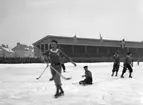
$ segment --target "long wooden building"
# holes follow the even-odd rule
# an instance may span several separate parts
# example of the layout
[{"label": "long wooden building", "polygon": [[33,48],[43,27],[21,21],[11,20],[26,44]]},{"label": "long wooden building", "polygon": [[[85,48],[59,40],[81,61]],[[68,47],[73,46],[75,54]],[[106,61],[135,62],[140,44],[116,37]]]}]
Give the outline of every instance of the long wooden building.
[{"label": "long wooden building", "polygon": [[[139,57],[142,62],[143,58],[143,44],[142,42],[124,41],[124,42],[120,40],[116,40],[98,39],[81,38],[75,37],[70,37],[60,36],[48,35],[43,38],[39,40],[34,43],[33,42],[34,48],[34,52],[37,57],[41,56],[41,52],[43,52],[49,49],[49,47],[51,40],[57,40],[59,44],[59,47],[69,56],[76,61],[81,62],[89,62],[108,61],[112,61],[113,54],[116,52],[119,52],[121,59],[123,59],[128,51],[132,52],[133,59],[136,60],[137,60]],[[122,47],[123,46],[125,47]]]}]

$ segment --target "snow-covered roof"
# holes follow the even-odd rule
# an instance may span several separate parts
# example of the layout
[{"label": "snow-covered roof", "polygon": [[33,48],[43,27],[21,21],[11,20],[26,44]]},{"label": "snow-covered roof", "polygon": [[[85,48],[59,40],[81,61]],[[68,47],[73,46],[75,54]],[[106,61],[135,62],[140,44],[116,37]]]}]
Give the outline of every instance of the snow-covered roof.
[{"label": "snow-covered roof", "polygon": [[14,51],[8,48],[3,47],[1,48],[8,52],[12,52],[13,54]]},{"label": "snow-covered roof", "polygon": [[28,46],[24,44],[20,44],[11,49],[14,51],[19,50],[29,51],[33,49],[32,46]]},{"label": "snow-covered roof", "polygon": [[27,47],[23,49],[27,50],[31,50]]}]

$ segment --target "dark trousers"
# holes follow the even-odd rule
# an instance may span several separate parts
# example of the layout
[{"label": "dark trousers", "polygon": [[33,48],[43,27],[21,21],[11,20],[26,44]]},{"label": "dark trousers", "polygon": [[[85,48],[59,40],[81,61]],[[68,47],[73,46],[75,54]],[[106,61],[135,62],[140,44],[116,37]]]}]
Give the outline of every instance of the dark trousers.
[{"label": "dark trousers", "polygon": [[92,84],[92,78],[90,77],[88,77],[83,80],[79,82],[79,84],[83,84],[84,85],[88,84]]},{"label": "dark trousers", "polygon": [[125,73],[128,68],[130,74],[131,72],[132,74],[133,70],[130,64],[126,63],[125,62],[123,69],[123,71],[121,72]]},{"label": "dark trousers", "polygon": [[119,64],[114,63],[112,72],[118,72],[119,68]]},{"label": "dark trousers", "polygon": [[63,69],[64,72],[66,69],[64,64],[61,64],[61,65]]}]

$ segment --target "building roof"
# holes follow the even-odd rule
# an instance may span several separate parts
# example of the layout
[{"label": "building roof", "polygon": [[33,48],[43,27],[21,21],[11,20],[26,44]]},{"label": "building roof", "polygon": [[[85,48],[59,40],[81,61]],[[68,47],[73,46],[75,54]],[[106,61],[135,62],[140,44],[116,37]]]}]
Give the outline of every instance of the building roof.
[{"label": "building roof", "polygon": [[32,46],[26,46],[28,45],[18,43],[17,46],[16,46],[13,48],[12,49],[13,51],[18,50],[23,50],[27,51],[31,50],[29,51],[33,50]]},{"label": "building roof", "polygon": [[[33,45],[45,43],[50,43],[52,39],[53,40],[57,40],[59,44],[75,45],[85,45],[89,46],[87,45],[94,46],[103,46],[116,47],[120,47],[121,45],[121,41],[123,40],[115,40],[101,39],[103,40],[99,39],[83,38],[76,37],[72,37],[58,36],[52,35],[48,35],[39,40],[34,43],[33,44]],[[125,42],[125,46],[128,47],[139,48],[143,48],[143,44],[142,42],[126,41]]]},{"label": "building roof", "polygon": [[4,51],[3,50],[10,53],[14,53],[14,51],[8,48],[0,46],[0,51]]}]

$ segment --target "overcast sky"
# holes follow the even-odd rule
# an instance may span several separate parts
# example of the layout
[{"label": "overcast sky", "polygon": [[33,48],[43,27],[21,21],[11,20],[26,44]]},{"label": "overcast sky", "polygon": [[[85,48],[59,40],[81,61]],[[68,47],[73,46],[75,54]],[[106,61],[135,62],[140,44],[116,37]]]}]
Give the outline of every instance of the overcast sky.
[{"label": "overcast sky", "polygon": [[0,0],[0,44],[7,44],[10,46],[14,46],[18,42],[29,45],[49,34],[49,35],[68,36],[73,37],[76,33],[77,37],[90,38],[99,38],[99,34],[100,32],[103,38],[104,39],[119,40],[123,39],[131,41],[143,41],[143,0]]}]

